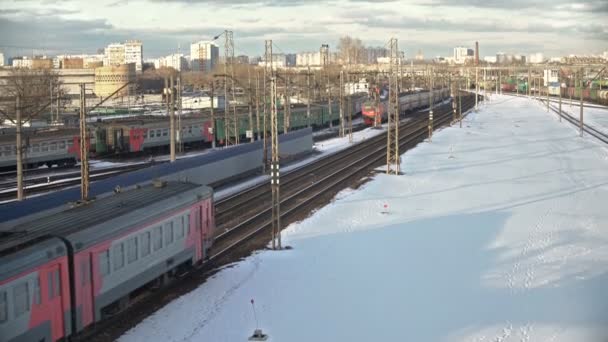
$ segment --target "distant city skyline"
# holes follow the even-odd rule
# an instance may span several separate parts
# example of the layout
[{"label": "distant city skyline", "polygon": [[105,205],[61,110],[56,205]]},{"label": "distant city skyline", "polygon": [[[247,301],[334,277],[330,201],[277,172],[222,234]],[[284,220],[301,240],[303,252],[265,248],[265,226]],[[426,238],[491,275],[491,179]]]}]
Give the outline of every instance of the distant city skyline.
[{"label": "distant city skyline", "polygon": [[[473,48],[475,40],[480,42],[480,56],[490,56],[500,52],[519,54],[543,53],[548,57],[575,54],[600,54],[608,49],[608,25],[604,19],[608,14],[608,2],[601,0],[589,0],[576,3],[564,0],[543,1],[539,0],[516,0],[508,2],[495,0],[422,0],[409,1],[389,0],[335,0],[331,1],[269,0],[250,1],[242,0],[179,0],[173,1],[151,0],[102,0],[94,2],[66,0],[56,4],[47,0],[13,0],[4,2],[0,13],[0,50],[6,57],[36,54],[56,55],[60,54],[93,53],[111,43],[132,39],[142,40],[144,58],[154,58],[176,53],[179,44],[181,53],[188,54],[190,43],[201,40],[210,40],[225,29],[234,30],[235,54],[253,56],[263,54],[264,39],[274,39],[276,53],[286,53],[318,50],[321,44],[328,43],[332,51],[336,51],[338,39],[345,35],[360,38],[366,46],[384,46],[391,36],[399,38],[400,49],[406,51],[409,60],[421,49],[426,57],[451,56],[454,46]],[[218,42],[221,47],[224,41],[222,36]]]}]

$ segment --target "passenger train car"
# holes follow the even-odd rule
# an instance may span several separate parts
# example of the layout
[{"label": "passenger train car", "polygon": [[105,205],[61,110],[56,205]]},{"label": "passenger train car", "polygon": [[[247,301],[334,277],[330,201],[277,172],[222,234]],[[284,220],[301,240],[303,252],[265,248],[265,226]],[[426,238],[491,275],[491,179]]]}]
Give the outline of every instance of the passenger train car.
[{"label": "passenger train car", "polygon": [[16,225],[0,230],[0,331],[0,341],[56,341],[75,334],[128,305],[130,296],[142,288],[161,285],[179,271],[202,262],[208,255],[214,232],[214,211],[211,188],[183,182],[156,182],[131,190],[116,193],[101,199],[40,217],[23,219]]},{"label": "passenger train car", "polygon": [[[364,123],[369,126],[380,123],[387,120],[388,99],[385,97],[378,101],[378,105],[373,101],[368,101],[363,104],[362,115],[364,119]],[[429,91],[414,93],[402,94],[399,99],[399,112],[401,114],[409,110],[428,106],[430,101],[429,96]],[[434,104],[442,101],[449,96],[449,90],[445,88],[443,89],[439,89],[433,90],[433,94]]]},{"label": "passenger train car", "polygon": [[[80,154],[79,143],[79,133],[78,129],[63,129],[24,129],[22,132],[23,156],[24,164],[29,168],[33,168],[44,165],[50,167],[55,165],[60,166],[74,165]],[[16,164],[16,142],[15,129],[3,131],[0,135],[0,169],[14,169]]]}]

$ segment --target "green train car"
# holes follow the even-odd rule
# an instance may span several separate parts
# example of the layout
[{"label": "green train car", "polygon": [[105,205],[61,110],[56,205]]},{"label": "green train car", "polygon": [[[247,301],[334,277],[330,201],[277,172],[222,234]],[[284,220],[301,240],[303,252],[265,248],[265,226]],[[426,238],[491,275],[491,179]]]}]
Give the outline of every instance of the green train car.
[{"label": "green train car", "polygon": [[[332,113],[330,114],[327,105],[321,106],[317,105],[311,106],[310,113],[310,118],[307,117],[307,110],[306,106],[299,106],[291,109],[289,128],[291,130],[312,126],[314,128],[329,126],[330,121],[337,124],[339,120],[339,103],[335,102],[332,105]],[[250,126],[248,114],[238,116],[238,136],[245,137]],[[216,118],[216,139],[223,142],[226,138],[225,122],[224,122],[223,114]],[[352,110],[355,115],[361,112],[361,106],[366,97],[360,97],[352,101]],[[279,134],[284,132],[284,110],[280,109],[277,116]],[[256,117],[254,112],[253,117],[254,121],[252,125],[254,135],[258,134]],[[260,113],[260,131],[263,131],[263,122],[262,113]],[[267,119],[267,127],[270,125],[269,116]],[[230,138],[234,138],[232,135]]]}]

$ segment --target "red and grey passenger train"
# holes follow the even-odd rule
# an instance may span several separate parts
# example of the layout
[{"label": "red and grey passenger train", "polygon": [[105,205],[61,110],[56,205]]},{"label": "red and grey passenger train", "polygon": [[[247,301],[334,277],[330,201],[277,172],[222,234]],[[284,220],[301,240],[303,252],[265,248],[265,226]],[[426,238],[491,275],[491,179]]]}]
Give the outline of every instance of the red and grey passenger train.
[{"label": "red and grey passenger train", "polygon": [[0,227],[0,341],[56,341],[77,334],[126,306],[135,292],[147,287],[158,286],[185,269],[201,263],[205,259],[212,244],[215,224],[212,189],[188,182],[157,182],[107,196],[86,204],[80,204],[64,210],[22,219],[8,227]]}]

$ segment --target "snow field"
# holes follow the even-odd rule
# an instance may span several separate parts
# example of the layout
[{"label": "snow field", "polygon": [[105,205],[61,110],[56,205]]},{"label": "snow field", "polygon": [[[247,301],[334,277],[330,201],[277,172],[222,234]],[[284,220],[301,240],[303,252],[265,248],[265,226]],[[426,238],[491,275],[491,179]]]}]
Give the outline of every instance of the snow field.
[{"label": "snow field", "polygon": [[283,233],[283,241],[295,249],[284,251],[262,251],[222,270],[196,290],[172,302],[121,337],[121,341],[245,341],[256,326],[249,301],[254,298],[260,325],[270,336],[270,341],[519,341],[608,341],[608,236],[605,204],[608,200],[608,149],[591,138],[578,138],[578,133],[529,99],[492,95],[491,101],[466,117],[462,127],[446,128],[402,157],[403,176],[378,175],[358,190],[343,190],[333,202],[302,222],[290,225]]}]

